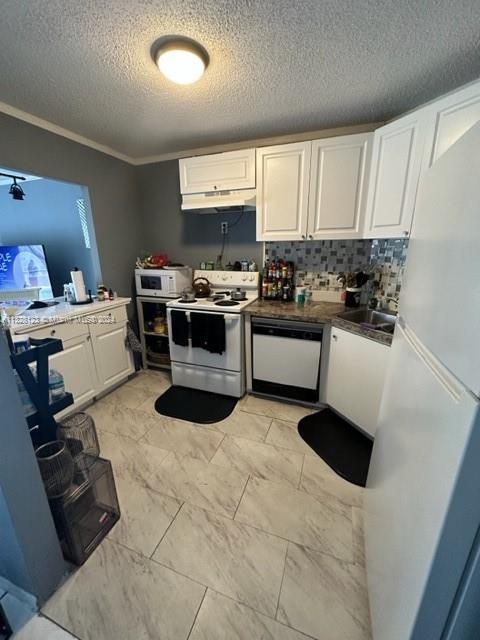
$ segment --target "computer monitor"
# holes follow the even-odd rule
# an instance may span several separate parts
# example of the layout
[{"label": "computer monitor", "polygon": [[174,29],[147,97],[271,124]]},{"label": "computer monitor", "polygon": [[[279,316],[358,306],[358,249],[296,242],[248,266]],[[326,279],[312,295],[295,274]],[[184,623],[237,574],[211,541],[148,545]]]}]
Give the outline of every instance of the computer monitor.
[{"label": "computer monitor", "polygon": [[43,245],[14,245],[12,246],[0,246],[0,292],[5,293],[10,291],[15,292],[14,299],[21,299],[20,290],[40,287],[37,300],[49,300],[53,298],[53,292],[45,252]]}]

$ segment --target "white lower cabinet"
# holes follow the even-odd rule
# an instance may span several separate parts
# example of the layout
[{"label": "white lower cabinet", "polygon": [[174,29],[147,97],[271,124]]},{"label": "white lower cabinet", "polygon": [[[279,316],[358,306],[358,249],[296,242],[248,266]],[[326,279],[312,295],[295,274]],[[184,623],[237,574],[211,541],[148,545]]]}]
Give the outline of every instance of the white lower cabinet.
[{"label": "white lower cabinet", "polygon": [[49,366],[59,371],[64,377],[66,391],[72,393],[75,403],[58,414],[57,418],[61,418],[89,402],[93,398],[119,383],[134,372],[133,358],[125,342],[127,317],[125,305],[116,308],[88,316],[85,322],[65,322],[29,332],[30,337],[42,339],[50,337],[62,340],[63,350],[49,358]]},{"label": "white lower cabinet", "polygon": [[100,393],[119,382],[133,371],[133,368],[131,356],[125,345],[126,333],[126,324],[114,324],[112,325],[95,326],[90,328],[90,332],[92,337],[93,347],[98,379],[98,392]]},{"label": "white lower cabinet", "polygon": [[364,431],[373,437],[377,427],[377,421],[390,347],[353,333],[338,328],[332,327],[329,354],[326,399],[328,405],[358,426]]},{"label": "white lower cabinet", "polygon": [[[92,347],[91,336],[87,334],[63,342],[63,351],[60,352],[50,357],[49,362],[50,367],[56,369],[63,375],[65,383],[65,388],[74,396],[74,408],[82,405],[93,399],[97,392],[97,377]],[[57,418],[71,412],[72,405],[57,415]]]}]

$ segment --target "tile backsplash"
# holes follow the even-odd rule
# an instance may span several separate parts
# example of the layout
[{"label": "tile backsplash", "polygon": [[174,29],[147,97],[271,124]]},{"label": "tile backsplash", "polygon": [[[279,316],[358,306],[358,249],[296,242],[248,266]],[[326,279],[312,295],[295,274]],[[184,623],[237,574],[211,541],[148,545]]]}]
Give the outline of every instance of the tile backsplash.
[{"label": "tile backsplash", "polygon": [[314,290],[340,291],[342,287],[336,278],[340,272],[363,270],[373,274],[373,277],[365,287],[362,296],[362,303],[366,303],[370,295],[376,292],[377,297],[398,297],[401,287],[408,246],[408,239],[378,239],[373,240],[323,240],[303,242],[265,242],[265,255],[270,258],[281,257],[296,263],[296,285],[308,285]]}]

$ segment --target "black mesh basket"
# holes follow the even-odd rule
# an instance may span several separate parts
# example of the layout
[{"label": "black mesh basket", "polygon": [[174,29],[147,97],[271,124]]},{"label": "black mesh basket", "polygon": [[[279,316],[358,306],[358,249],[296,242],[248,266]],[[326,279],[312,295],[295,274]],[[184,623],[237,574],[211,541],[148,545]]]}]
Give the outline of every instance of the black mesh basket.
[{"label": "black mesh basket", "polygon": [[74,472],[74,463],[71,454],[64,441],[56,440],[47,443],[36,449],[35,453],[45,488],[48,498],[59,498],[67,493],[72,483]]},{"label": "black mesh basket", "polygon": [[77,412],[66,418],[60,423],[58,432],[59,438],[65,441],[74,460],[76,468],[81,471],[88,470],[100,453],[100,449],[94,421],[92,417],[86,413],[82,412]]}]

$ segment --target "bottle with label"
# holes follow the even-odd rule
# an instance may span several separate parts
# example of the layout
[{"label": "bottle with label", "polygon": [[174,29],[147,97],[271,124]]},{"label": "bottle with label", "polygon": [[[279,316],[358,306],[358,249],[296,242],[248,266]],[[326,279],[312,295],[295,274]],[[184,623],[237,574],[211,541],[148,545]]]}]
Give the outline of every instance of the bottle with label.
[{"label": "bottle with label", "polygon": [[52,403],[60,399],[65,393],[65,387],[63,375],[55,369],[49,369],[49,392],[50,402]]}]

